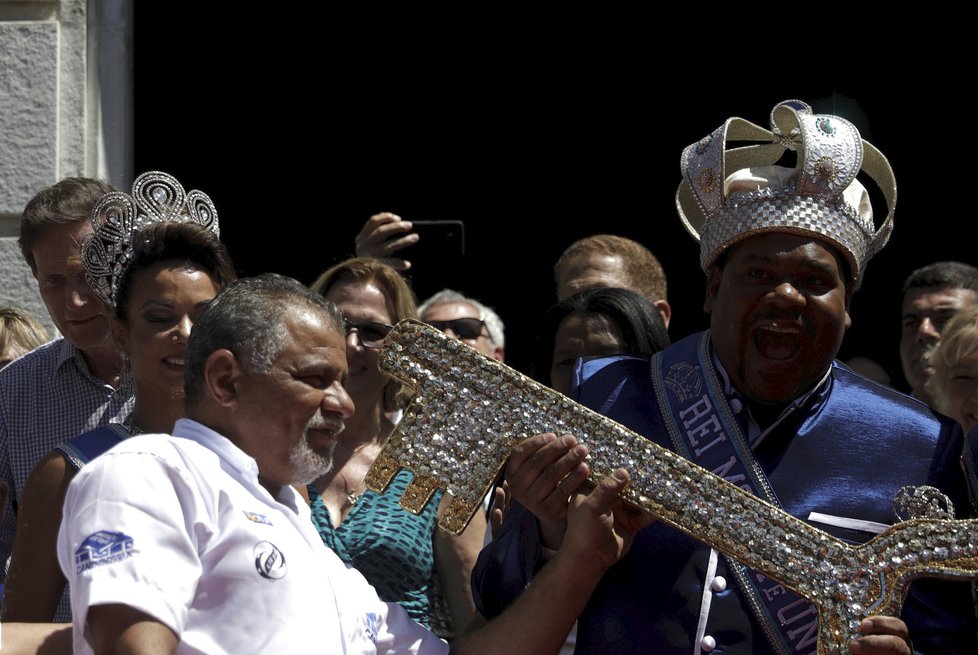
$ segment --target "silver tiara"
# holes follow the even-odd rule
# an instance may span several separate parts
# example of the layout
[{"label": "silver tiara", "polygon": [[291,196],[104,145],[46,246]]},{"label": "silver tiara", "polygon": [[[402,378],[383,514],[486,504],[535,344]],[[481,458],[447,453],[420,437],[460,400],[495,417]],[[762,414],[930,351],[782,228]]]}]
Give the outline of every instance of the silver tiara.
[{"label": "silver tiara", "polygon": [[107,305],[114,307],[120,280],[131,261],[133,250],[133,236],[136,231],[153,223],[174,221],[197,223],[220,237],[217,211],[209,197],[201,191],[191,190],[188,194],[174,176],[158,171],[151,171],[138,176],[134,181],[131,195],[121,192],[111,192],[102,196],[93,208],[92,217],[93,234],[82,245],[82,259],[86,272],[86,279],[93,290]]}]

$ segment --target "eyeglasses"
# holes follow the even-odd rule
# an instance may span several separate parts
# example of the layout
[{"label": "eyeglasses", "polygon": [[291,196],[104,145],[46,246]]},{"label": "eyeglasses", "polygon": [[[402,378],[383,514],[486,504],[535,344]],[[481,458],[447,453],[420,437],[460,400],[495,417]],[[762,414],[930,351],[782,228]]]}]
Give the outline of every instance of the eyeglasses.
[{"label": "eyeglasses", "polygon": [[363,347],[373,349],[380,348],[388,334],[394,327],[384,323],[369,321],[354,323],[344,317],[344,326],[347,336],[352,333],[356,333],[358,343]]},{"label": "eyeglasses", "polygon": [[483,335],[484,321],[474,318],[462,318],[451,320],[432,320],[426,321],[429,325],[443,332],[449,329],[460,339],[465,340],[474,340]]}]

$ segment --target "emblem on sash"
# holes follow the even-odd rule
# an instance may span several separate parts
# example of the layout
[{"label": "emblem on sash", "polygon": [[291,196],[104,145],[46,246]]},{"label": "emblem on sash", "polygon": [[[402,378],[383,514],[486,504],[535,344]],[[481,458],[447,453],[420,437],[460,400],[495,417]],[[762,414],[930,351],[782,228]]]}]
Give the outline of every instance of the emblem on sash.
[{"label": "emblem on sash", "polygon": [[677,362],[670,367],[665,376],[664,383],[677,397],[680,402],[684,402],[692,398],[701,396],[703,392],[703,380],[698,370],[699,366],[694,366],[686,362]]}]

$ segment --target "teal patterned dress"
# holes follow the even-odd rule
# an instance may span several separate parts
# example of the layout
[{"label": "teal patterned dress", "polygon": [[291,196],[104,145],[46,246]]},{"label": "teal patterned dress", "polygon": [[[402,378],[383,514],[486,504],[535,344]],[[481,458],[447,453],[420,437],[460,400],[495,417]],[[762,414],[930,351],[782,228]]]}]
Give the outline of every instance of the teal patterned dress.
[{"label": "teal patterned dress", "polygon": [[433,536],[437,526],[437,509],[444,491],[438,489],[420,516],[416,516],[399,506],[400,498],[414,475],[402,469],[384,494],[367,491],[361,496],[338,528],[333,527],[328,510],[314,486],[308,486],[313,521],[324,543],[344,561],[359,570],[383,600],[400,604],[415,621],[429,628],[430,595],[434,572]]}]

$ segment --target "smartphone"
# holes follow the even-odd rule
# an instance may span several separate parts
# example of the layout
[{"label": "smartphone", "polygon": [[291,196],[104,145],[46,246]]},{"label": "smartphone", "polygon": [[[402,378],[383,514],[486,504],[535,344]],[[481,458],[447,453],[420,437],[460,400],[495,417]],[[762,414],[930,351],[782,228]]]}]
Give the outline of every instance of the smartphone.
[{"label": "smartphone", "polygon": [[420,241],[397,252],[394,256],[403,257],[419,264],[431,264],[447,257],[458,257],[465,254],[465,236],[464,223],[460,220],[411,220],[412,226],[412,232],[418,234]]}]

